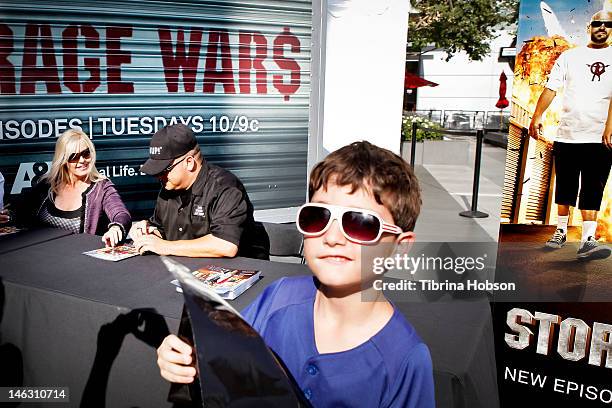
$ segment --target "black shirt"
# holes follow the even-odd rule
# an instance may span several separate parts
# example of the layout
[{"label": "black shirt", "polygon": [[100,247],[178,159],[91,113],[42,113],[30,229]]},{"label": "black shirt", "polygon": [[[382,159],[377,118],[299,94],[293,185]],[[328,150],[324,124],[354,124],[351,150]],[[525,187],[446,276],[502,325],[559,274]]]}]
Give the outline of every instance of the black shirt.
[{"label": "black shirt", "polygon": [[238,246],[238,255],[263,259],[268,259],[268,252],[265,244],[254,230],[253,207],[242,183],[236,176],[218,166],[203,162],[197,178],[189,189],[173,191],[162,188],[158,196],[154,213],[150,220],[153,225],[159,228],[165,238],[170,241],[195,239],[210,234],[216,237],[232,243]]},{"label": "black shirt", "polygon": [[[68,211],[57,208],[54,202],[57,194],[51,193],[53,197],[49,197],[51,185],[45,181],[36,186],[36,190],[42,189],[45,195],[37,194],[43,197],[39,204],[35,216],[35,222],[45,225],[66,230],[75,233],[84,233],[86,210],[86,196],[94,187],[96,183],[92,183],[81,193],[82,199],[82,205],[77,209]],[[36,203],[40,202],[36,198],[31,196],[36,194],[33,189],[28,198]]]},{"label": "black shirt", "polygon": [[38,219],[41,224],[69,231],[75,234],[82,233],[82,220],[84,213],[84,205],[75,210],[66,211],[57,208],[51,200],[47,200],[38,215]]}]

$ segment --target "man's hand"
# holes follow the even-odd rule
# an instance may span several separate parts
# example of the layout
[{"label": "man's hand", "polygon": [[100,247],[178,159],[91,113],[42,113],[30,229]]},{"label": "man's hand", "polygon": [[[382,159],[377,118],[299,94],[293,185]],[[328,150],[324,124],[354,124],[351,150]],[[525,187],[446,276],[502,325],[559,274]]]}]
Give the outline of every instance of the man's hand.
[{"label": "man's hand", "polygon": [[135,240],[145,235],[152,234],[156,234],[154,235],[160,236],[159,231],[154,227],[149,224],[147,220],[143,220],[132,224],[132,226],[129,232],[130,237]]},{"label": "man's hand", "polygon": [[529,126],[528,132],[529,136],[537,140],[543,140],[547,141],[543,138],[543,131],[542,116],[548,108],[552,102],[556,95],[556,91],[554,91],[548,88],[544,88],[537,101],[533,116]]},{"label": "man's hand", "polygon": [[160,369],[160,373],[163,378],[174,383],[193,383],[196,373],[192,356],[192,349],[190,345],[184,342],[174,335],[168,335],[157,350],[158,357],[157,362]]},{"label": "man's hand", "polygon": [[604,133],[602,136],[602,142],[608,149],[612,150],[612,132],[608,132],[610,133]]},{"label": "man's hand", "polygon": [[167,241],[154,234],[150,234],[148,235],[143,235],[137,238],[133,238],[134,245],[141,255],[148,251],[155,253],[159,255],[171,255],[168,249]]},{"label": "man's hand", "polygon": [[116,225],[114,225],[102,236],[102,240],[107,247],[115,247],[123,238],[123,233],[120,227]]},{"label": "man's hand", "polygon": [[539,140],[542,138],[542,134],[543,130],[542,120],[541,116],[537,115],[534,115],[530,123],[528,132],[530,137],[535,138],[533,139]]}]

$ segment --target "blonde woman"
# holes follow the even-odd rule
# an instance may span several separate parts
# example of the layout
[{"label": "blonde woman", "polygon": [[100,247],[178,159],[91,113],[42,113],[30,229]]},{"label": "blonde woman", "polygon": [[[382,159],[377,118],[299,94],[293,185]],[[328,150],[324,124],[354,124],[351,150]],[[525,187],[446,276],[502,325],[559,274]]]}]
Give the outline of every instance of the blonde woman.
[{"label": "blonde woman", "polygon": [[56,142],[54,157],[50,170],[33,189],[33,198],[30,217],[38,224],[64,229],[77,233],[103,234],[102,240],[109,246],[115,246],[125,238],[131,224],[131,217],[113,184],[109,179],[99,173],[95,166],[96,156],[94,145],[86,134],[80,130],[70,129],[63,133]]}]

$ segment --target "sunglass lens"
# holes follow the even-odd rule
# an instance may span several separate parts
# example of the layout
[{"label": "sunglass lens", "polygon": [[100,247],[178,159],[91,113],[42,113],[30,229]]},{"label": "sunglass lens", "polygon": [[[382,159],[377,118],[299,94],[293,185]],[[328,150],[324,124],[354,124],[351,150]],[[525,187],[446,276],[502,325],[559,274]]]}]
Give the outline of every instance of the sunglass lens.
[{"label": "sunglass lens", "polygon": [[354,239],[367,242],[375,240],[377,238],[380,228],[380,221],[375,216],[355,211],[346,211],[342,218],[342,225],[347,235]]},{"label": "sunglass lens", "polygon": [[68,158],[68,162],[73,162],[71,163],[77,162],[79,161],[81,157],[85,159],[89,159],[91,156],[90,149],[86,149],[78,153],[72,153]]},{"label": "sunglass lens", "polygon": [[324,230],[330,220],[331,214],[329,210],[323,207],[311,206],[306,206],[301,209],[298,219],[299,226],[304,232],[314,234],[318,233]]}]

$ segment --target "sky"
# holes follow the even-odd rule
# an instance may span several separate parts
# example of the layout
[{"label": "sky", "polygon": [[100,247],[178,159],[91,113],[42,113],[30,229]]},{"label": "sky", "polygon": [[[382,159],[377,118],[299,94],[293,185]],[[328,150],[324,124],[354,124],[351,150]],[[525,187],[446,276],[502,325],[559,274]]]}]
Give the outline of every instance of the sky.
[{"label": "sky", "polygon": [[[586,29],[592,15],[603,8],[604,0],[548,0],[546,3],[557,18],[561,26],[569,36],[569,42],[581,45],[585,45],[588,39]],[[541,1],[537,0],[521,0],[520,5],[520,10],[517,49],[521,47],[524,41],[538,35],[547,35],[543,17],[543,13],[540,7]]]}]

